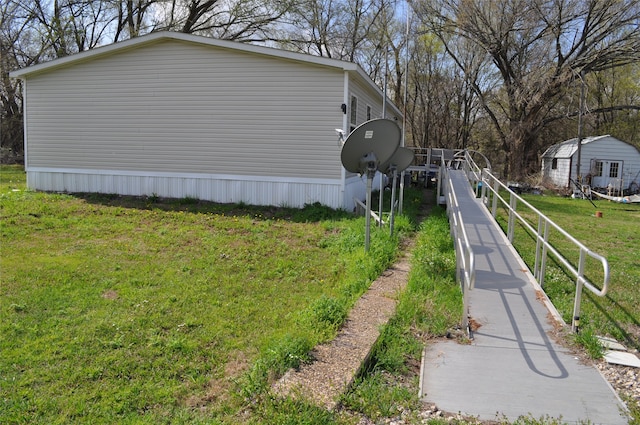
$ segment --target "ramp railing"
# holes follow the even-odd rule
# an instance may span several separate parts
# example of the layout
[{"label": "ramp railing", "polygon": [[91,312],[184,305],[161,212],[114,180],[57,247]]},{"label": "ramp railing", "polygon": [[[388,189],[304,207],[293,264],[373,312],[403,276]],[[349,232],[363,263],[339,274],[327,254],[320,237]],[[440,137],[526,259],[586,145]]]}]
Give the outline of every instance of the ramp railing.
[{"label": "ramp railing", "polygon": [[[536,241],[535,254],[535,261],[533,273],[540,286],[544,288],[544,283],[548,257],[552,257],[566,269],[575,279],[576,289],[571,327],[573,332],[579,332],[580,310],[582,293],[584,286],[597,296],[603,297],[607,294],[609,282],[609,267],[606,257],[592,251],[504,184],[487,169],[482,169],[481,178],[475,181],[481,183],[481,199],[484,205],[489,207],[493,218],[497,218],[498,202],[507,210],[507,227],[506,234],[509,242],[513,243],[515,227],[518,222],[534,236]],[[588,256],[601,264],[603,278],[599,288],[585,276],[585,267]],[[571,261],[549,242],[551,237],[562,239],[580,251],[577,261]],[[537,226],[525,218],[523,211],[537,219]],[[475,167],[473,172],[474,180],[477,172]]]},{"label": "ramp railing", "polygon": [[462,327],[470,337],[472,335],[469,323],[469,293],[473,288],[475,284],[475,256],[465,229],[460,206],[451,179],[449,168],[446,168],[440,176],[444,176],[443,189],[446,201],[451,233],[454,243],[456,251],[456,278],[461,287],[463,295],[463,310]]}]

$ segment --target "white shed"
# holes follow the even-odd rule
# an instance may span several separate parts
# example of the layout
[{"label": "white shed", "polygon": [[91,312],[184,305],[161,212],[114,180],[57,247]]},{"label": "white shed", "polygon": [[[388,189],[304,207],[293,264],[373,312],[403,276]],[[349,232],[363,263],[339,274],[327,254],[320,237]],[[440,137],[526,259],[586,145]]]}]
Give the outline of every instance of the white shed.
[{"label": "white shed", "polygon": [[[636,147],[609,135],[584,138],[581,143],[580,162],[580,174],[585,182],[594,188],[613,188],[617,190],[637,189],[640,181],[640,152]],[[577,180],[577,163],[578,139],[574,138],[550,147],[542,154],[542,168],[543,176],[559,187],[572,187],[570,179]]]},{"label": "white shed", "polygon": [[[353,209],[353,197],[364,199],[367,181],[344,170],[340,158],[341,145],[335,129],[349,130],[365,121],[383,116],[383,93],[359,67],[352,63],[258,46],[172,32],[158,32],[12,72],[10,77],[21,78],[24,84],[25,167],[28,188],[47,191],[90,192],[182,198],[188,197],[218,202],[299,207],[316,202],[335,208]],[[401,122],[401,113],[394,105],[387,104],[385,117]]]}]

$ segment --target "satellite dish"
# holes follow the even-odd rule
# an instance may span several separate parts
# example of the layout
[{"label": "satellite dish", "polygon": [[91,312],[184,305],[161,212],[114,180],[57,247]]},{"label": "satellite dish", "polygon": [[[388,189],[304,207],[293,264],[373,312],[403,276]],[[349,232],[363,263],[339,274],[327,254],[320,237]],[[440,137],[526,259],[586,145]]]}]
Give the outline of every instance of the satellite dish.
[{"label": "satellite dish", "polygon": [[403,147],[399,147],[392,156],[391,158],[378,166],[378,170],[383,173],[390,172],[394,167],[396,171],[401,172],[405,170],[412,163],[414,158],[414,154],[412,150],[408,148]]},{"label": "satellite dish", "polygon": [[365,240],[365,251],[369,251],[370,235],[371,201],[372,181],[379,165],[390,160],[400,144],[401,136],[401,131],[395,122],[385,119],[375,119],[362,124],[351,132],[344,144],[341,153],[341,160],[345,169],[351,172],[362,174],[366,172],[367,178],[366,209]]},{"label": "satellite dish", "polygon": [[359,126],[350,133],[345,142],[341,152],[341,160],[345,169],[351,172],[363,174],[373,165],[374,170],[378,165],[389,160],[397,149],[400,143],[401,135],[401,131],[395,122],[387,119],[375,119],[365,122]]}]

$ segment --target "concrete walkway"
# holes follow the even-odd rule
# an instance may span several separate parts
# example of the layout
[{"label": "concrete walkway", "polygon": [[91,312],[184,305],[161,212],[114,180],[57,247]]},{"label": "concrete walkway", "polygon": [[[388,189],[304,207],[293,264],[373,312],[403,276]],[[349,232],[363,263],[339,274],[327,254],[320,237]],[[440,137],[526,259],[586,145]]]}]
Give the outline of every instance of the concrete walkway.
[{"label": "concrete walkway", "polygon": [[624,406],[608,383],[595,367],[583,363],[550,337],[557,313],[548,302],[530,273],[489,213],[474,196],[462,171],[451,171],[455,190],[462,209],[466,229],[476,257],[476,287],[470,294],[470,316],[479,326],[470,345],[449,341],[429,345],[424,353],[421,381],[421,395],[424,401],[435,404],[440,410],[473,416],[483,420],[514,420],[521,416],[561,419],[562,423],[628,424]]}]

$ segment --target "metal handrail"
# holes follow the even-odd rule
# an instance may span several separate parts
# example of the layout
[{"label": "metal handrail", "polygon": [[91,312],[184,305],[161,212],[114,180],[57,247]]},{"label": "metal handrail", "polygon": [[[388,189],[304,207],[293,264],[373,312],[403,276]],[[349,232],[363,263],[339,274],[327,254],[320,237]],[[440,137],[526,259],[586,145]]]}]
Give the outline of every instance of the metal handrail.
[{"label": "metal handrail", "polygon": [[463,294],[463,321],[462,326],[471,337],[471,330],[469,324],[469,292],[475,287],[475,256],[465,229],[460,207],[456,194],[452,187],[451,177],[448,168],[444,168],[444,177],[445,183],[444,188],[450,225],[450,230],[455,243],[456,255],[456,278],[461,287]]},{"label": "metal handrail", "polygon": [[[510,243],[513,243],[514,232],[516,220],[520,221],[531,233],[536,235],[536,246],[534,272],[534,277],[543,287],[546,268],[546,258],[550,254],[568,270],[576,278],[576,291],[574,303],[574,310],[572,320],[572,330],[576,333],[579,329],[581,295],[584,286],[597,296],[603,297],[607,294],[609,285],[609,267],[607,259],[603,256],[592,251],[533,206],[518,195],[485,168],[482,173],[481,199],[484,205],[488,206],[491,197],[491,213],[495,220],[497,213],[498,200],[508,209],[507,237]],[[577,266],[575,266],[558,251],[549,241],[549,230],[553,228],[579,249],[580,254]],[[604,278],[600,289],[584,276],[585,263],[588,256],[602,263]],[[517,212],[517,207],[518,202],[524,205],[538,216],[538,229],[535,228]],[[499,194],[501,189],[509,194],[509,202]]]}]

